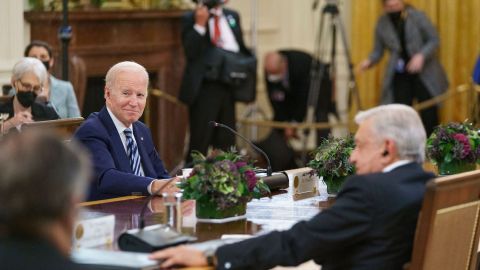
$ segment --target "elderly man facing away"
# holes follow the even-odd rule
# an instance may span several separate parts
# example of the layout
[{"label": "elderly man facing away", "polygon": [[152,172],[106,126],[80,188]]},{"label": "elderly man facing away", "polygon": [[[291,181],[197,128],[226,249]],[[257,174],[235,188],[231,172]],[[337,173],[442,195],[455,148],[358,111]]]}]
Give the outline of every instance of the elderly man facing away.
[{"label": "elderly man facing away", "polygon": [[223,246],[214,251],[201,252],[189,246],[184,246],[163,250],[152,254],[151,258],[164,260],[161,265],[165,267],[176,265],[200,266],[209,264],[219,269],[269,269],[277,265],[292,266],[311,260],[322,265],[322,270],[344,269],[368,270],[366,269],[387,270],[402,269],[403,264],[410,260],[416,224],[424,193],[426,182],[434,176],[423,171],[421,164],[424,158],[424,149],[426,134],[419,116],[412,108],[405,105],[393,104],[378,107],[359,113],[356,118],[359,128],[355,136],[356,147],[351,156],[351,162],[355,165],[358,174],[347,179],[334,204],[311,219],[299,222],[287,231],[276,231],[240,242]]}]

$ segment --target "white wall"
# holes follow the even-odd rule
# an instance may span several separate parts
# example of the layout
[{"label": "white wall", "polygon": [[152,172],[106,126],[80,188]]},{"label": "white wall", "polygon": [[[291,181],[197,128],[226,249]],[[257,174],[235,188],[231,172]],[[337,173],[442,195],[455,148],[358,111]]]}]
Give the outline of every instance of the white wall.
[{"label": "white wall", "polygon": [[24,1],[12,0],[0,0],[0,76],[0,85],[2,85],[10,82],[10,78],[11,70],[16,61],[23,55],[23,50],[25,46],[25,40],[29,35],[29,27],[24,22],[23,15],[24,5]]}]

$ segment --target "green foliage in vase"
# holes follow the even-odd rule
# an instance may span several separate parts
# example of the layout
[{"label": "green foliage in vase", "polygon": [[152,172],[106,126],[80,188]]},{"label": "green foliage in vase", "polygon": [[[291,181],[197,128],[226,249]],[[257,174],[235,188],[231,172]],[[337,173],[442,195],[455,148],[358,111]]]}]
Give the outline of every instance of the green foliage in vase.
[{"label": "green foliage in vase", "polygon": [[324,138],[319,146],[315,150],[311,152],[312,159],[308,162],[307,166],[313,169],[314,173],[321,177],[323,177],[325,181],[330,181],[336,179],[342,179],[355,173],[355,168],[349,161],[351,153],[355,147],[353,136],[349,135],[345,137],[335,138],[330,135],[328,138]]},{"label": "green foliage in vase", "polygon": [[206,157],[198,152],[192,152],[193,164],[193,169],[189,177],[183,180],[180,185],[183,190],[184,199],[192,199],[203,202],[212,202],[216,204],[219,209],[225,209],[249,201],[253,198],[259,198],[271,193],[268,187],[261,179],[256,177],[252,163],[243,155],[239,154],[234,148],[226,152],[219,150],[214,150],[211,154]]}]

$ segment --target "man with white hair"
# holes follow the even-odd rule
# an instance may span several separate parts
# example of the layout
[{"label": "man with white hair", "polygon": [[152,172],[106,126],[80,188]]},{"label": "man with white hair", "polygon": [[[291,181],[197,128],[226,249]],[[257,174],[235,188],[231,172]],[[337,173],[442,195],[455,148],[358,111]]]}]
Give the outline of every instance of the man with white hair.
[{"label": "man with white hair", "polygon": [[[165,179],[170,178],[154,146],[150,131],[139,119],[143,113],[146,103],[149,79],[148,74],[144,67],[134,62],[126,61],[112,66],[107,73],[104,96],[106,100],[106,106],[96,113],[92,113],[76,132],[74,137],[85,145],[90,151],[95,170],[94,180],[91,185],[88,200],[95,200],[130,195],[146,195],[151,194],[167,183]],[[167,193],[177,190],[174,184],[164,188]]]},{"label": "man with white hair", "polygon": [[292,266],[311,260],[323,266],[321,270],[343,269],[367,269],[386,270],[403,269],[403,265],[410,260],[416,224],[423,197],[426,182],[435,176],[430,173],[424,172],[421,165],[423,161],[426,136],[420,117],[410,106],[393,104],[377,107],[358,114],[355,120],[360,125],[355,137],[356,146],[350,159],[357,169],[357,175],[348,178],[332,206],[309,220],[299,222],[287,231],[277,231],[240,242],[223,246],[215,250],[201,252],[189,246],[182,246],[156,252],[150,256],[154,259],[163,259],[162,268],[175,265],[200,266],[210,264],[219,269],[269,269],[277,265]]}]

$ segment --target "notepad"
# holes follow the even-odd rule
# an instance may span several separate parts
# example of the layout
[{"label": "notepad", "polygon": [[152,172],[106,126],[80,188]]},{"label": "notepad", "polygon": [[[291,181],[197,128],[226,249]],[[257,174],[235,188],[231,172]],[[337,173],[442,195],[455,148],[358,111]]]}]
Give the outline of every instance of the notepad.
[{"label": "notepad", "polygon": [[72,260],[77,264],[84,265],[98,269],[110,270],[111,269],[140,270],[151,270],[159,268],[158,261],[148,259],[149,253],[128,252],[122,251],[117,251],[94,249],[79,248],[73,251],[71,255]]}]

